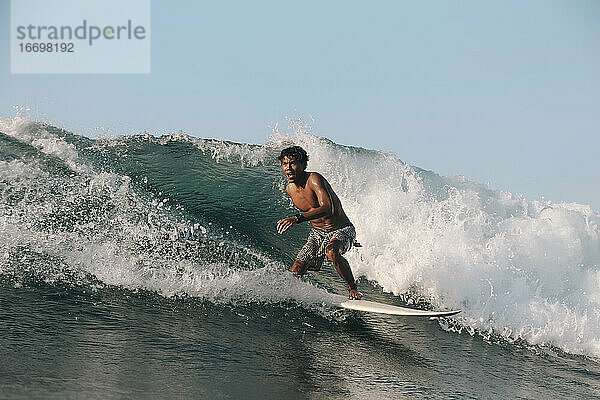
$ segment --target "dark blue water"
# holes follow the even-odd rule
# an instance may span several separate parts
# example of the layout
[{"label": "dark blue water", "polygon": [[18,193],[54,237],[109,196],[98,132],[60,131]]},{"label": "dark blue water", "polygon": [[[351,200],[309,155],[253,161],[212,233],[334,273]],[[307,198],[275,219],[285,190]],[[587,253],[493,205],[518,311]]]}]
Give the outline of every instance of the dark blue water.
[{"label": "dark blue water", "polygon": [[191,298],[171,300],[149,292],[134,293],[117,289],[89,290],[43,286],[16,289],[3,285],[0,298],[0,356],[2,360],[0,386],[2,398],[113,398],[136,397],[179,398],[403,398],[593,398],[599,396],[600,366],[588,359],[552,351],[529,350],[521,346],[485,343],[480,337],[446,333],[433,321],[351,313],[344,321],[332,321],[293,305],[232,307],[216,305]]}]

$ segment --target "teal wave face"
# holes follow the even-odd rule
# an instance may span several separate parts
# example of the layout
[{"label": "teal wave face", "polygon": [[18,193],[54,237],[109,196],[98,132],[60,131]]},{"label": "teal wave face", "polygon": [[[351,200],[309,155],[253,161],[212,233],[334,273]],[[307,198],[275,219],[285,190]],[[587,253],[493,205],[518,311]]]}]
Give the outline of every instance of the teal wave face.
[{"label": "teal wave face", "polygon": [[[150,137],[136,137],[118,140],[118,143],[110,142],[97,144],[98,148],[110,149],[106,153],[117,173],[129,176],[145,191],[156,197],[167,199],[166,204],[182,207],[193,219],[208,221],[224,229],[234,236],[242,238],[261,250],[275,249],[274,254],[288,254],[293,246],[297,245],[301,235],[292,235],[296,240],[287,237],[282,240],[274,235],[274,228],[277,220],[292,213],[288,201],[283,198],[281,187],[282,180],[275,153],[269,151],[261,163],[251,166],[244,165],[242,159],[232,162],[215,160],[208,147],[222,143],[207,141],[194,141],[190,138],[181,136],[157,139]],[[126,156],[120,155],[122,150],[126,150]]]}]

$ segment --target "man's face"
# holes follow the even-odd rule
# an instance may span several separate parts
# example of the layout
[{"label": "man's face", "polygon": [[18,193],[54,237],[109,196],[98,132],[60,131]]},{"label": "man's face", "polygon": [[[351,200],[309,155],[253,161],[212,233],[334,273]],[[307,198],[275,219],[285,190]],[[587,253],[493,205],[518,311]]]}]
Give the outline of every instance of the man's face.
[{"label": "man's face", "polygon": [[288,182],[292,183],[296,182],[298,178],[302,176],[306,167],[306,164],[297,162],[295,157],[285,156],[281,161],[282,170],[288,181]]}]

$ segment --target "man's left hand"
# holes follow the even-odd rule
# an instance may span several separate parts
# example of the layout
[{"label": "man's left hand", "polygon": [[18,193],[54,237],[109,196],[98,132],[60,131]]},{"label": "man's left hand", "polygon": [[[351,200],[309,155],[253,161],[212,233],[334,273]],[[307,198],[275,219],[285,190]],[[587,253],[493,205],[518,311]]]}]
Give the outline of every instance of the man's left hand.
[{"label": "man's left hand", "polygon": [[288,228],[297,223],[297,221],[296,217],[290,217],[278,221],[277,224],[277,231],[280,235],[281,234],[287,230]]}]

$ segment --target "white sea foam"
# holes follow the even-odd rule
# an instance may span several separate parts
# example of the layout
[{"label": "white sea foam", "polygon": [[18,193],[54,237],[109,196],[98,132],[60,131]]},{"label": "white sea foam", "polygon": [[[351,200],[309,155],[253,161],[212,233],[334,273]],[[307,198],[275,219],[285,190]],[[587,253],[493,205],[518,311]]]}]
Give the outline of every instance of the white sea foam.
[{"label": "white sea foam", "polygon": [[460,329],[483,334],[498,334],[511,341],[523,339],[532,344],[553,345],[569,352],[600,356],[600,215],[587,205],[529,201],[519,195],[493,190],[460,177],[447,178],[409,166],[390,154],[344,147],[306,133],[302,124],[294,124],[291,134],[275,133],[268,145],[278,149],[293,142],[305,148],[310,156],[309,169],[319,171],[328,179],[339,196],[348,215],[355,225],[363,248],[348,255],[356,275],[363,276],[397,295],[409,292],[422,296],[436,307],[462,309]]},{"label": "white sea foam", "polygon": [[74,171],[79,172],[89,172],[88,166],[80,162],[77,150],[74,146],[51,134],[46,130],[42,124],[36,123],[25,118],[21,117],[8,118],[4,117],[0,117],[0,131],[24,143],[31,145],[43,153],[49,155],[54,156],[60,159]]}]

